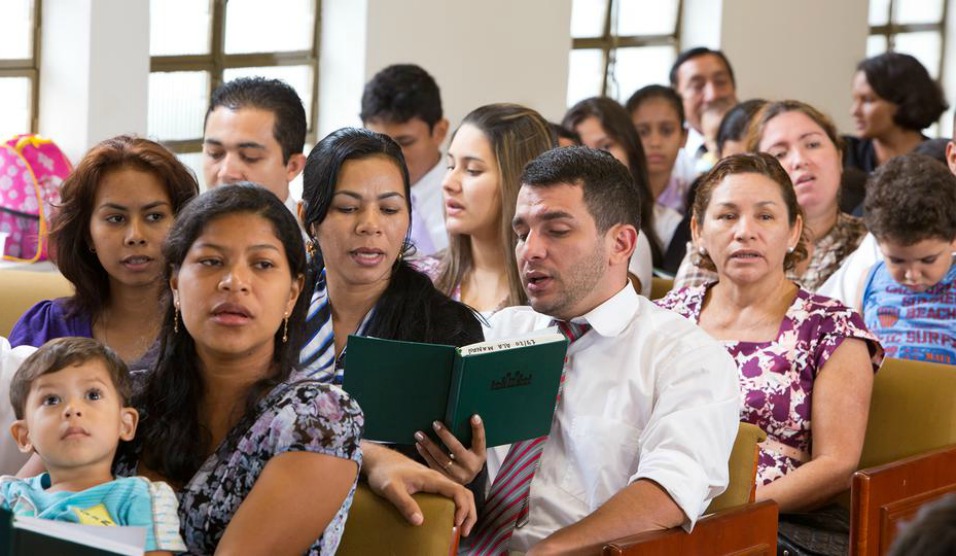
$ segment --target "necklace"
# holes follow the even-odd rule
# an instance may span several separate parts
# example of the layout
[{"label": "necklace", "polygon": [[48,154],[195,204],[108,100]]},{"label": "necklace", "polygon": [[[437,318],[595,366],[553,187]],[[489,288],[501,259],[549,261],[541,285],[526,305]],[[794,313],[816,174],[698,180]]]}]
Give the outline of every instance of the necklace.
[{"label": "necklace", "polygon": [[152,343],[158,335],[158,328],[155,323],[158,322],[158,318],[151,320],[154,324],[147,329],[145,334],[140,334],[127,346],[118,346],[111,343],[109,337],[111,314],[110,309],[107,308],[102,311],[92,327],[95,337],[97,329],[101,338],[95,338],[118,354],[125,362],[131,362],[141,357],[145,354]]}]

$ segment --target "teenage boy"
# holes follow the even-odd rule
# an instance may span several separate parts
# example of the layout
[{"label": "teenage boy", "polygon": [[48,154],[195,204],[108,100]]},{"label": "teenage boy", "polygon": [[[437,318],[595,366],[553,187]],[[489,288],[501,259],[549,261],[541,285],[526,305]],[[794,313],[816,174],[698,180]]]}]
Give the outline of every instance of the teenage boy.
[{"label": "teenage boy", "polygon": [[411,239],[416,247],[416,256],[426,256],[447,248],[448,240],[444,222],[444,210],[441,186],[446,168],[441,149],[450,124],[443,116],[440,92],[436,82],[423,68],[412,64],[400,64],[387,67],[379,72],[366,84],[363,95],[360,116],[364,126],[373,131],[387,135],[396,141],[402,149],[409,172],[411,185],[412,219]]}]

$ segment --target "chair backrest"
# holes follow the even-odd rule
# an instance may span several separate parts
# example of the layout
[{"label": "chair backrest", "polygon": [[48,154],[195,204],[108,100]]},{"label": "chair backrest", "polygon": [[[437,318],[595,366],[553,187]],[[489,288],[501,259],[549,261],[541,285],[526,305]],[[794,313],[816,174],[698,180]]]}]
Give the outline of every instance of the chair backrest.
[{"label": "chair backrest", "polygon": [[758,451],[757,444],[767,438],[767,434],[761,429],[753,424],[740,422],[738,432],[729,461],[729,481],[727,489],[720,495],[712,500],[706,512],[708,514],[754,501]]},{"label": "chair backrest", "polygon": [[424,521],[420,526],[410,525],[390,502],[373,493],[366,484],[360,483],[356,491],[337,554],[346,556],[385,555],[401,555],[408,554],[442,556],[452,555],[457,552],[459,533],[454,525],[455,505],[451,499],[431,494],[415,494],[414,498],[422,510]]},{"label": "chair backrest", "polygon": [[673,288],[674,283],[674,279],[662,278],[654,276],[652,280],[650,299],[654,300],[662,298]]},{"label": "chair backrest", "polygon": [[602,552],[604,556],[669,556],[677,554],[728,554],[754,556],[772,556],[776,554],[778,506],[770,500],[754,504],[746,504],[706,516],[698,520],[693,531],[689,534],[680,527],[659,531],[650,531],[605,544]]},{"label": "chair backrest", "polygon": [[852,480],[851,495],[850,554],[856,556],[878,556],[887,552],[896,536],[902,523],[913,519],[920,508],[956,490],[956,445],[905,459],[855,473]]},{"label": "chair backrest", "polygon": [[73,295],[72,285],[58,272],[43,272],[19,270],[0,270],[0,336],[8,337],[13,327],[24,312],[39,301]]},{"label": "chair backrest", "polygon": [[956,366],[899,359],[886,359],[875,377],[866,434],[859,467],[863,469],[887,463],[956,443]]},{"label": "chair backrest", "polygon": [[851,513],[850,536],[851,554],[882,554],[888,549],[895,535],[898,522],[912,517],[919,507],[953,489],[956,482],[956,451],[944,449],[956,443],[956,366],[899,359],[886,359],[875,377],[866,434],[861,456],[860,471],[853,476],[849,502]]}]

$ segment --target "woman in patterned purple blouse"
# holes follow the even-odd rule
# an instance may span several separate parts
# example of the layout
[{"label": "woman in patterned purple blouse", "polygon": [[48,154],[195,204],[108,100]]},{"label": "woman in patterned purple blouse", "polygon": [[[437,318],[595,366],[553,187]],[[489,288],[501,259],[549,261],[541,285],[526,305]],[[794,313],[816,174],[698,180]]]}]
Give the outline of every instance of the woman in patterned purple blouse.
[{"label": "woman in patterned purple blouse", "polygon": [[693,207],[692,232],[702,260],[718,273],[719,281],[674,291],[658,303],[691,319],[724,344],[738,364],[742,398],[741,420],[758,425],[768,433],[768,440],[760,446],[756,500],[774,499],[783,513],[812,509],[848,487],[851,475],[858,465],[865,431],[874,372],[882,358],[882,350],[857,313],[828,298],[808,293],[786,278],[785,272],[807,256],[802,214],[794,188],[786,172],[772,155],[762,153],[737,155],[724,159],[704,178]]},{"label": "woman in patterned purple blouse", "polygon": [[247,183],[218,187],[196,198],[180,213],[162,251],[170,266],[165,275],[172,291],[172,303],[164,318],[159,362],[133,400],[143,417],[135,441],[119,453],[113,471],[120,476],[138,474],[170,482],[179,497],[182,535],[191,554],[233,553],[333,555],[341,538],[361,462],[360,437],[364,420],[358,405],[337,387],[295,376],[309,295],[301,295],[308,273],[304,246],[296,220],[277,197],[262,187]]}]

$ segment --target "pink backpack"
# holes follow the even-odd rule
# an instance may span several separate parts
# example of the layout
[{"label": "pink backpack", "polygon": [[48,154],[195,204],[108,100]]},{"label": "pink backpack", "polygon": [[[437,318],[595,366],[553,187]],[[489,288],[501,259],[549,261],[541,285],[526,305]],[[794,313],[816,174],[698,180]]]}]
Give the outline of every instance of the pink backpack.
[{"label": "pink backpack", "polygon": [[53,141],[34,134],[20,134],[0,145],[0,234],[8,234],[2,259],[29,262],[34,262],[47,259],[47,245],[48,221],[54,206],[60,202],[59,190],[62,183],[72,171],[71,163]]}]

